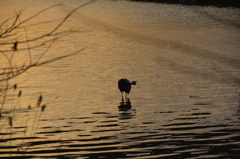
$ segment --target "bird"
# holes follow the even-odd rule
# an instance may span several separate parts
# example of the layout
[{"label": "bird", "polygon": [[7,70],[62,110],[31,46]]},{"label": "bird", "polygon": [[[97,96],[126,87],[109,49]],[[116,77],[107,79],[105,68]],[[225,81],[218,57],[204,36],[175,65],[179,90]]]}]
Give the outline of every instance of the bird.
[{"label": "bird", "polygon": [[129,102],[130,102],[129,97],[128,97],[131,90],[131,85],[136,85],[137,82],[135,81],[130,82],[128,79],[123,78],[119,80],[118,83],[118,87],[121,93],[122,97],[122,101],[124,101],[123,95],[125,92],[125,100]]}]

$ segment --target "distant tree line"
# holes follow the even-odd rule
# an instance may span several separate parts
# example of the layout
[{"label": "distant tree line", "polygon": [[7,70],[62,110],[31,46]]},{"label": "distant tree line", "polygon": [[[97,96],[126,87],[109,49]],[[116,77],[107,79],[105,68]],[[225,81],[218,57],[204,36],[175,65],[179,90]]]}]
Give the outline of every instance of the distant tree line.
[{"label": "distant tree line", "polygon": [[240,0],[130,0],[133,1],[149,2],[164,3],[168,3],[179,4],[177,3],[186,4],[203,5],[212,5],[222,7],[236,7],[240,8]]}]

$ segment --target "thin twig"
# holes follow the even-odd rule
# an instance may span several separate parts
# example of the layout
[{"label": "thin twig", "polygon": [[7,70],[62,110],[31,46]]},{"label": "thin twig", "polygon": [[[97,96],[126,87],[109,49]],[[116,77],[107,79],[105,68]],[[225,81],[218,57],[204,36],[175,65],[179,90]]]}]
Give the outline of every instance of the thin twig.
[{"label": "thin twig", "polygon": [[0,81],[0,82],[9,80],[20,75],[25,72],[31,68],[44,65],[50,63],[57,61],[61,59],[63,59],[69,57],[78,53],[84,50],[85,49],[86,49],[86,47],[82,49],[81,49],[73,53],[66,55],[61,56],[54,58],[52,58],[52,59],[40,62],[33,63],[30,65],[25,66],[21,68],[20,68],[13,72],[11,76],[7,76],[6,78],[2,78]]}]

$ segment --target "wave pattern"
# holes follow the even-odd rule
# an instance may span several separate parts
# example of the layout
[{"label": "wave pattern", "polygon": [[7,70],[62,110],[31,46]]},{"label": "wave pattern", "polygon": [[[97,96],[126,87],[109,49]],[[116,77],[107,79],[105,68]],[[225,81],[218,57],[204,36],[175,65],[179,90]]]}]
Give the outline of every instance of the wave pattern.
[{"label": "wave pattern", "polygon": [[[92,159],[135,158],[143,159],[164,158],[192,158],[196,159],[209,158],[240,159],[240,131],[239,58],[239,26],[239,10],[231,8],[222,8],[194,6],[189,6],[149,3],[141,3],[126,1],[117,1],[101,0],[77,11],[64,27],[84,27],[85,31],[72,35],[69,39],[56,42],[56,50],[46,56],[61,56],[83,46],[89,46],[85,51],[71,58],[50,64],[43,68],[38,68],[19,78],[16,83],[22,83],[23,93],[22,108],[35,100],[37,92],[47,92],[42,101],[53,101],[45,96],[59,96],[58,100],[51,103],[41,115],[36,111],[17,111],[12,114],[12,122],[9,127],[9,121],[5,118],[6,114],[2,113],[0,117],[0,158],[88,158]],[[118,111],[118,104],[121,98],[116,81],[121,78],[128,78],[132,80],[137,80],[138,84],[133,89],[131,93],[132,108],[124,111]],[[5,1],[4,7],[0,6],[4,11],[27,4],[31,10],[42,10],[56,1],[35,1],[39,3],[16,2],[12,1]],[[83,0],[61,1],[64,5],[45,16],[59,20],[58,16],[68,12],[77,6],[82,5]],[[36,18],[36,24],[40,23]],[[35,35],[36,30],[31,31]],[[49,25],[51,31],[53,26]]]},{"label": "wave pattern", "polygon": [[[87,117],[65,118],[56,119],[54,122],[68,122],[61,126],[61,129],[50,127],[40,127],[35,137],[18,137],[1,140],[1,146],[9,142],[13,141],[17,142],[18,140],[24,143],[21,148],[18,146],[1,147],[1,156],[7,157],[10,153],[12,158],[24,157],[29,158],[38,156],[41,157],[72,158],[76,157],[87,158],[176,158],[235,158],[239,157],[240,146],[239,135],[240,128],[237,120],[240,116],[239,112],[234,115],[233,119],[226,119],[228,124],[203,123],[209,121],[208,119],[214,115],[210,112],[201,112],[197,109],[187,113],[185,112],[169,111],[153,112],[161,119],[165,115],[174,115],[176,117],[169,121],[165,121],[166,125],[157,120],[149,120],[143,121],[137,117],[137,110],[133,109],[127,111],[115,113],[101,112],[93,112],[92,116]],[[49,121],[42,119],[43,123]],[[25,128],[14,128],[20,130]],[[143,122],[137,122],[138,119]],[[13,133],[12,136],[17,135]]]}]

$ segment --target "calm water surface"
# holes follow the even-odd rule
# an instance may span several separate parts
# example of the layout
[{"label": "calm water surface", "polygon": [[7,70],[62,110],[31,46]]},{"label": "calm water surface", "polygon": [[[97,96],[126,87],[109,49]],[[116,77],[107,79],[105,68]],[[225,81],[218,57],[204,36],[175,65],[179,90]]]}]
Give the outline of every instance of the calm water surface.
[{"label": "calm water surface", "polygon": [[[25,111],[18,111],[11,114],[5,113],[13,118],[13,127],[9,127],[8,120],[1,119],[0,136],[0,157],[6,158],[11,157],[42,158],[46,157],[59,158],[144,158],[239,158],[240,146],[240,109],[239,105],[240,71],[240,9],[197,6],[189,6],[121,1],[100,0],[85,6],[76,11],[67,22],[63,25],[62,29],[76,29],[80,31],[56,41],[44,57],[46,59],[63,55],[87,47],[80,53],[65,59],[33,69],[11,81],[12,84],[18,83],[22,94],[21,98],[5,104],[4,110],[9,110],[14,106],[18,108],[28,108],[28,105],[34,105],[39,95],[43,94],[43,102],[47,103],[46,109],[42,114],[39,110]],[[0,2],[0,17],[1,21],[10,16],[20,9],[26,7],[22,20],[36,12],[55,4],[62,3],[62,5],[48,11],[31,21],[28,25],[54,19],[56,21],[45,24],[33,25],[26,30],[29,38],[49,30],[55,26],[58,20],[62,18],[70,11],[76,7],[89,1],[70,0],[66,1],[20,1],[11,0]],[[137,85],[133,87],[130,95],[132,108],[126,111],[119,111],[121,96],[117,86],[117,81],[122,77],[138,81]],[[26,58],[19,53],[14,59],[17,64]],[[33,56],[42,53],[45,48],[32,50]],[[9,96],[13,96],[19,91],[12,91]],[[24,32],[18,38],[25,37],[26,32]]]}]

